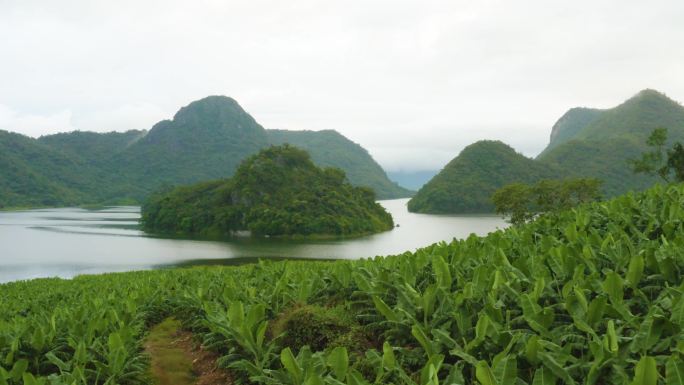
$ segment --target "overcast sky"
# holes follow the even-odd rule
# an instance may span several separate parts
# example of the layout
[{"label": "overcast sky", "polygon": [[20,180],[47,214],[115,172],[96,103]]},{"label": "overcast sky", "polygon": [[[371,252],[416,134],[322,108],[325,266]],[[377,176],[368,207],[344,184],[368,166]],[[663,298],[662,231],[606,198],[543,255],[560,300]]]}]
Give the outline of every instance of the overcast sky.
[{"label": "overcast sky", "polygon": [[106,131],[150,128],[155,122],[171,117],[182,105],[211,94],[231,95],[266,128],[321,130],[335,129],[366,148],[387,170],[439,169],[465,146],[479,139],[500,139],[528,156],[536,155],[546,145],[552,124],[568,109],[575,106],[613,107],[644,88],[656,88],[679,102],[684,98],[684,1],[632,0],[589,1],[521,0],[514,1],[292,0],[196,0],[190,1],[0,0],[0,128],[32,136],[72,130]]}]

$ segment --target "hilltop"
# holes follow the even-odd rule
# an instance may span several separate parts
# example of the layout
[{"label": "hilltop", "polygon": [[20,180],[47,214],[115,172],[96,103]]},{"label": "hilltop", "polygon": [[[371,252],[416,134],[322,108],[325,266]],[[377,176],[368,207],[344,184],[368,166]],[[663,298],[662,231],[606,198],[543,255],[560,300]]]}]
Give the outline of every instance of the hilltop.
[{"label": "hilltop", "polygon": [[311,151],[314,162],[320,166],[338,167],[347,172],[349,180],[353,185],[370,187],[380,199],[407,197],[412,193],[390,181],[384,171],[364,148],[332,130],[303,132],[265,129],[233,99],[225,96],[211,96],[191,103],[178,111],[172,119],[161,121],[148,130],[132,130],[125,132],[98,133],[77,131],[44,136],[37,139],[7,132],[0,133],[0,149],[7,149],[0,154],[0,163],[6,171],[0,177],[0,206],[57,206],[93,203],[116,204],[140,203],[152,192],[169,185],[179,185],[230,177],[242,160],[273,144],[291,143]]},{"label": "hilltop", "polygon": [[602,180],[605,193],[609,196],[615,196],[630,190],[642,190],[657,182],[656,178],[643,175],[636,175],[631,171],[628,160],[639,156],[646,148],[645,141],[654,128],[667,127],[670,143],[684,140],[684,107],[661,93],[653,90],[645,90],[616,107],[604,110],[594,110],[596,114],[592,119],[575,123],[579,128],[562,142],[555,141],[552,136],[549,146],[536,158],[540,163],[560,168],[566,176],[596,177]]},{"label": "hilltop", "polygon": [[166,193],[156,194],[146,201],[142,209],[142,223],[145,230],[151,232],[175,234],[193,234],[217,236],[227,236],[244,230],[258,236],[354,236],[388,230],[393,228],[392,218],[376,201],[371,189],[353,186],[347,182],[343,171],[333,168],[322,169],[315,165],[307,152],[289,145],[266,148],[243,161],[232,178],[177,188]]},{"label": "hilltop", "polygon": [[466,147],[460,154],[446,165],[441,171],[419,190],[417,194],[409,201],[408,207],[409,211],[427,213],[458,212],[493,212],[493,207],[490,197],[499,186],[515,182],[531,182],[539,179],[552,177],[554,174],[550,168],[518,153],[514,149],[500,141],[480,141]]},{"label": "hilltop", "polygon": [[416,212],[444,213],[492,212],[491,193],[509,183],[516,182],[531,183],[543,178],[594,177],[603,181],[603,189],[606,196],[615,196],[630,190],[643,190],[656,182],[656,178],[643,175],[634,175],[627,160],[638,157],[646,148],[645,141],[654,128],[668,127],[670,142],[684,140],[684,107],[658,91],[643,90],[623,103],[611,109],[572,108],[553,125],[548,145],[536,159],[528,159],[519,154],[512,156],[513,150],[503,151],[486,150],[480,142],[468,147],[420,190],[409,203],[409,209]]}]

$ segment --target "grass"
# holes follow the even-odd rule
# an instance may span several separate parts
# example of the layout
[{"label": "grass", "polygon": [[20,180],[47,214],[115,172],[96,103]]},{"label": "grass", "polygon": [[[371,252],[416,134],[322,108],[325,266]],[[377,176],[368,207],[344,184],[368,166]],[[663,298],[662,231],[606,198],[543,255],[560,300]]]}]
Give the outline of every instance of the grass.
[{"label": "grass", "polygon": [[195,376],[192,369],[192,358],[180,347],[176,343],[180,332],[181,325],[179,321],[173,318],[167,318],[159,324],[153,327],[150,331],[145,344],[146,350],[151,357],[150,374],[156,385],[190,385],[195,383]]}]

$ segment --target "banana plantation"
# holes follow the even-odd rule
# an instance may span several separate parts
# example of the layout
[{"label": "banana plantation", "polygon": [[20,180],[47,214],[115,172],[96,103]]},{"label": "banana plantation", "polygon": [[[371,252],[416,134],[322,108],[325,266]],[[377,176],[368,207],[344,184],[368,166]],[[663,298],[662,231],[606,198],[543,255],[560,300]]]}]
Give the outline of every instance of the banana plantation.
[{"label": "banana plantation", "polygon": [[172,316],[205,347],[220,356],[216,364],[230,371],[240,384],[337,385],[395,384],[400,385],[476,384],[489,385],[617,384],[658,385],[684,384],[684,284],[684,186],[656,187],[644,193],[628,195],[562,212],[543,215],[533,222],[478,237],[430,246],[413,253],[355,261],[316,262],[298,261],[267,261],[241,266],[176,269],[75,277],[71,280],[43,279],[0,285],[0,385],[130,385],[150,383],[148,359],[142,345],[149,328]]}]

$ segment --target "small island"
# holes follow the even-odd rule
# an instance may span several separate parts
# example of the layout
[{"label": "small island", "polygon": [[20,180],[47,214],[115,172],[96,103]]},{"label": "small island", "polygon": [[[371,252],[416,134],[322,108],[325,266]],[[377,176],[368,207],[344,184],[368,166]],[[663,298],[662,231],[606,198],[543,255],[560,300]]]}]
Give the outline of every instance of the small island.
[{"label": "small island", "polygon": [[391,230],[394,226],[392,217],[382,206],[375,202],[375,193],[369,188],[352,186],[347,180],[344,171],[334,168],[320,168],[315,165],[307,152],[291,145],[285,144],[264,149],[242,161],[232,178],[206,182],[176,188],[152,194],[142,206],[141,224],[145,231],[164,234],[219,237],[240,235],[284,237],[351,237]]}]

